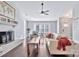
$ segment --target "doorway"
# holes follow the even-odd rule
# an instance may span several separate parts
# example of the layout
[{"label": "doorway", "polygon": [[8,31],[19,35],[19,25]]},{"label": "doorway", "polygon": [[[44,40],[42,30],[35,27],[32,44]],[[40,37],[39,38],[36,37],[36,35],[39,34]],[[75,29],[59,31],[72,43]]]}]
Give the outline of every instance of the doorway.
[{"label": "doorway", "polygon": [[72,39],[72,18],[62,17],[60,17],[59,20],[59,33],[62,34],[63,34]]}]

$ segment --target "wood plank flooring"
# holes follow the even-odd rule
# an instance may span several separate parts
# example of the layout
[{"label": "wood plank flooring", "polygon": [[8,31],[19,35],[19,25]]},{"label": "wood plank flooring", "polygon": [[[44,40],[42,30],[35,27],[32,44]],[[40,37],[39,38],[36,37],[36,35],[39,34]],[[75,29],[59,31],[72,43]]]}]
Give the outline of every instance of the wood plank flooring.
[{"label": "wood plank flooring", "polygon": [[[1,57],[27,57],[27,46],[25,42],[22,42],[24,43],[20,45],[6,54]],[[49,55],[48,56],[48,51],[47,51],[45,43],[45,39],[41,39],[40,42],[40,46],[39,44],[40,47],[38,57],[48,57]]]},{"label": "wood plank flooring", "polygon": [[[3,56],[1,57],[27,57],[27,48],[26,41],[24,41],[23,44],[20,45],[6,54]],[[40,42],[39,48],[40,47],[38,56],[36,57],[49,57],[49,54],[47,50],[46,45],[45,39],[41,39]],[[75,57],[79,57],[79,44],[76,44],[75,47],[76,47],[75,50]],[[55,55],[55,57],[56,57],[56,56]]]}]

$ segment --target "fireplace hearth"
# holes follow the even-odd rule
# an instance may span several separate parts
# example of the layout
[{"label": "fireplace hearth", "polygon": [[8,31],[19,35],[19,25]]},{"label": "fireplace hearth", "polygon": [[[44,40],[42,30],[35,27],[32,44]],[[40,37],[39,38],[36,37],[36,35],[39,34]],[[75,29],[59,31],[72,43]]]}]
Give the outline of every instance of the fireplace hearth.
[{"label": "fireplace hearth", "polygon": [[0,32],[0,44],[3,44],[8,43],[14,40],[14,31],[2,31],[4,32]]}]

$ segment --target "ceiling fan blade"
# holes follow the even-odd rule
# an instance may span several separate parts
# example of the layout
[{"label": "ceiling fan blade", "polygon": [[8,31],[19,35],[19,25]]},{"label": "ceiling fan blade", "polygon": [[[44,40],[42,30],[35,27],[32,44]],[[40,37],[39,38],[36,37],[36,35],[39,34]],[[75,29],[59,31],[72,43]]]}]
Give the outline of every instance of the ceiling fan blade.
[{"label": "ceiling fan blade", "polygon": [[48,15],[48,13],[44,12],[45,15]]},{"label": "ceiling fan blade", "polygon": [[48,10],[44,11],[43,8],[44,3],[41,3],[42,8],[41,13],[42,14],[49,15],[46,13],[50,11]]},{"label": "ceiling fan blade", "polygon": [[44,15],[48,15],[50,14],[46,14]]},{"label": "ceiling fan blade", "polygon": [[47,12],[49,12],[49,10],[44,11]]}]

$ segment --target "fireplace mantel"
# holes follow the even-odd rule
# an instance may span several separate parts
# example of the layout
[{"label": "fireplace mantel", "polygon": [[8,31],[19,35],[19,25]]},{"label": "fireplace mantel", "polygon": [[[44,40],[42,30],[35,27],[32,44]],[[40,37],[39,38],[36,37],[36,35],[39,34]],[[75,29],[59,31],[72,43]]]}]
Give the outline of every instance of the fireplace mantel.
[{"label": "fireplace mantel", "polygon": [[7,25],[15,26],[19,23],[17,21],[13,20],[12,19],[0,14],[0,24]]},{"label": "fireplace mantel", "polygon": [[14,31],[2,31],[4,32],[0,32],[0,44],[4,44],[14,41]]}]

